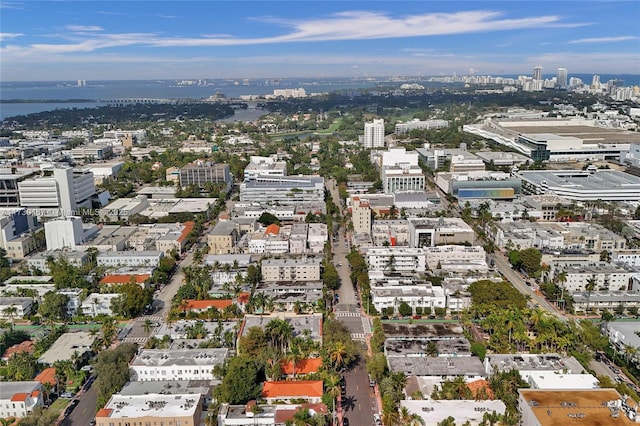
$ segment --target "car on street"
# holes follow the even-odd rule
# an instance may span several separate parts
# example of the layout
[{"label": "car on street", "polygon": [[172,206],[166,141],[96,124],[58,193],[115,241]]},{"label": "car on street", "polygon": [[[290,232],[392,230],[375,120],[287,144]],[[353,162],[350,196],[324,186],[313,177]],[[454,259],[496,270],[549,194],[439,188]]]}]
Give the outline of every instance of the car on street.
[{"label": "car on street", "polygon": [[64,416],[67,418],[79,403],[79,400],[75,399],[70,402],[70,403],[66,408],[64,412]]},{"label": "car on street", "polygon": [[374,387],[376,383],[375,379],[370,375],[369,376],[369,383],[370,387]]},{"label": "car on street", "polygon": [[373,415],[374,421],[375,426],[382,426],[382,423],[380,415],[376,413],[376,414]]},{"label": "car on street", "polygon": [[620,371],[617,367],[613,366],[610,366],[611,371],[616,374],[619,374],[620,372]]}]

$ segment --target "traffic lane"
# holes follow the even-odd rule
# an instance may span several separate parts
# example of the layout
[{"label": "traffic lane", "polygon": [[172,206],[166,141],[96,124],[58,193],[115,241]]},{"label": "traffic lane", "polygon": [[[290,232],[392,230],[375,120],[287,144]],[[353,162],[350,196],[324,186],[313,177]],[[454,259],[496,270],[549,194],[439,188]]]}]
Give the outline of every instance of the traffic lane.
[{"label": "traffic lane", "polygon": [[526,285],[520,274],[514,271],[508,261],[502,253],[498,253],[493,256],[495,264],[501,274],[519,291],[523,294],[530,297],[534,304],[563,321],[567,321],[568,318],[553,308],[549,302],[543,297],[535,293],[530,287]]},{"label": "traffic lane", "polygon": [[[340,237],[337,242],[337,246],[334,251],[334,261],[340,280],[340,286],[338,290],[338,293],[340,297],[340,303],[356,304],[358,301],[356,297],[350,277],[350,270],[346,256],[347,252],[344,246],[344,238]],[[343,266],[337,266],[341,264]]]},{"label": "traffic lane", "polygon": [[594,371],[597,376],[608,376],[611,380],[615,382],[615,378],[616,376],[611,370],[604,362],[594,360],[590,360],[589,367]]},{"label": "traffic lane", "polygon": [[62,424],[64,425],[79,426],[88,426],[95,417],[97,410],[97,388],[95,384],[76,398],[80,401],[75,408]]},{"label": "traffic lane", "polygon": [[356,365],[351,369],[344,373],[346,384],[346,395],[342,399],[342,412],[343,416],[349,419],[349,426],[370,426],[374,424],[373,415],[376,411],[376,404],[374,390],[370,385],[365,366],[364,360],[360,359]]}]

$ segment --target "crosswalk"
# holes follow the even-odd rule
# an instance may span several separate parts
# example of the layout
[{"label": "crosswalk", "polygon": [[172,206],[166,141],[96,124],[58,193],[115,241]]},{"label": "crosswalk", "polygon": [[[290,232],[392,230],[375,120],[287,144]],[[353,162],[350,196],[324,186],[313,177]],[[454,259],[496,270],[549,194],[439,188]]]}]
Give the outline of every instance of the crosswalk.
[{"label": "crosswalk", "polygon": [[354,340],[365,340],[365,333],[351,333],[351,338]]},{"label": "crosswalk", "polygon": [[147,319],[151,321],[157,322],[161,322],[165,320],[166,319],[162,316],[146,316],[138,318],[138,321],[142,321],[143,322],[147,320]]},{"label": "crosswalk", "polygon": [[133,343],[146,343],[148,339],[147,337],[127,337],[123,339],[122,338],[122,342]]},{"label": "crosswalk", "polygon": [[360,313],[356,312],[337,311],[335,313],[336,318],[337,317],[360,317],[361,315]]}]

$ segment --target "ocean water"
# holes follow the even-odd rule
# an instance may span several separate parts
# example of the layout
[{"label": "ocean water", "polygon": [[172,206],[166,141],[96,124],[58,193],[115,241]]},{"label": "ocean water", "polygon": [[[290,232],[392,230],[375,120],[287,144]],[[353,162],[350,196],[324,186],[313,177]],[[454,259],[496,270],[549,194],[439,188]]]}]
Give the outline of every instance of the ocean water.
[{"label": "ocean water", "polygon": [[[13,116],[65,108],[88,108],[102,105],[101,101],[125,98],[198,99],[204,99],[221,93],[228,98],[236,98],[242,95],[257,95],[272,94],[274,89],[295,88],[304,88],[308,94],[337,91],[356,92],[360,89],[379,86],[398,85],[402,82],[384,78],[353,79],[349,78],[329,78],[327,79],[251,79],[247,80],[215,79],[208,79],[192,85],[180,84],[178,80],[86,81],[86,85],[80,87],[77,82],[0,82],[0,109],[0,120]],[[625,80],[625,86],[640,85],[640,75],[613,75],[601,74],[602,83],[614,78]],[[591,82],[592,75],[582,74],[570,74],[581,79],[587,84]],[[425,82],[426,78],[418,78],[414,81],[424,85],[438,86],[438,84]],[[12,103],[8,100],[36,100],[39,102],[21,103]],[[81,99],[87,102],[58,102],[60,101]]]}]

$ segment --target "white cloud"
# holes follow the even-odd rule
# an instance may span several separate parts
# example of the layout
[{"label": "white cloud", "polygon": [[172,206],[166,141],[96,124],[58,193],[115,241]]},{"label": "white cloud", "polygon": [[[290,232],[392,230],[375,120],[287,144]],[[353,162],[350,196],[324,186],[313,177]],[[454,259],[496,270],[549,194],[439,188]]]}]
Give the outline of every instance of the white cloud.
[{"label": "white cloud", "polygon": [[[506,31],[516,29],[584,25],[572,23],[563,23],[558,16],[552,15],[511,19],[502,18],[503,13],[492,11],[471,11],[451,13],[433,13],[400,17],[392,17],[382,13],[362,11],[349,11],[332,15],[328,17],[303,20],[288,20],[272,18],[259,18],[260,21],[279,25],[289,29],[282,34],[274,36],[253,38],[242,38],[225,35],[203,35],[199,37],[168,37],[155,34],[113,34],[99,33],[103,28],[95,26],[70,25],[66,27],[75,37],[84,35],[89,38],[66,44],[35,44],[25,48],[26,52],[30,50],[32,54],[41,54],[49,52],[86,52],[107,47],[135,45],[153,47],[206,47],[251,45],[299,42],[354,40],[432,36],[484,32]],[[83,32],[93,32],[89,36]]]},{"label": "white cloud", "polygon": [[64,27],[69,31],[76,32],[89,32],[100,31],[104,31],[103,27],[98,26],[76,25],[68,25]]},{"label": "white cloud", "polygon": [[0,33],[0,42],[16,38],[24,35],[25,34],[19,33]]},{"label": "white cloud", "polygon": [[568,42],[568,44],[579,44],[600,43],[612,43],[625,41],[636,40],[640,39],[640,37],[636,36],[618,36],[616,37],[612,37],[590,38],[586,38],[573,40]]}]

